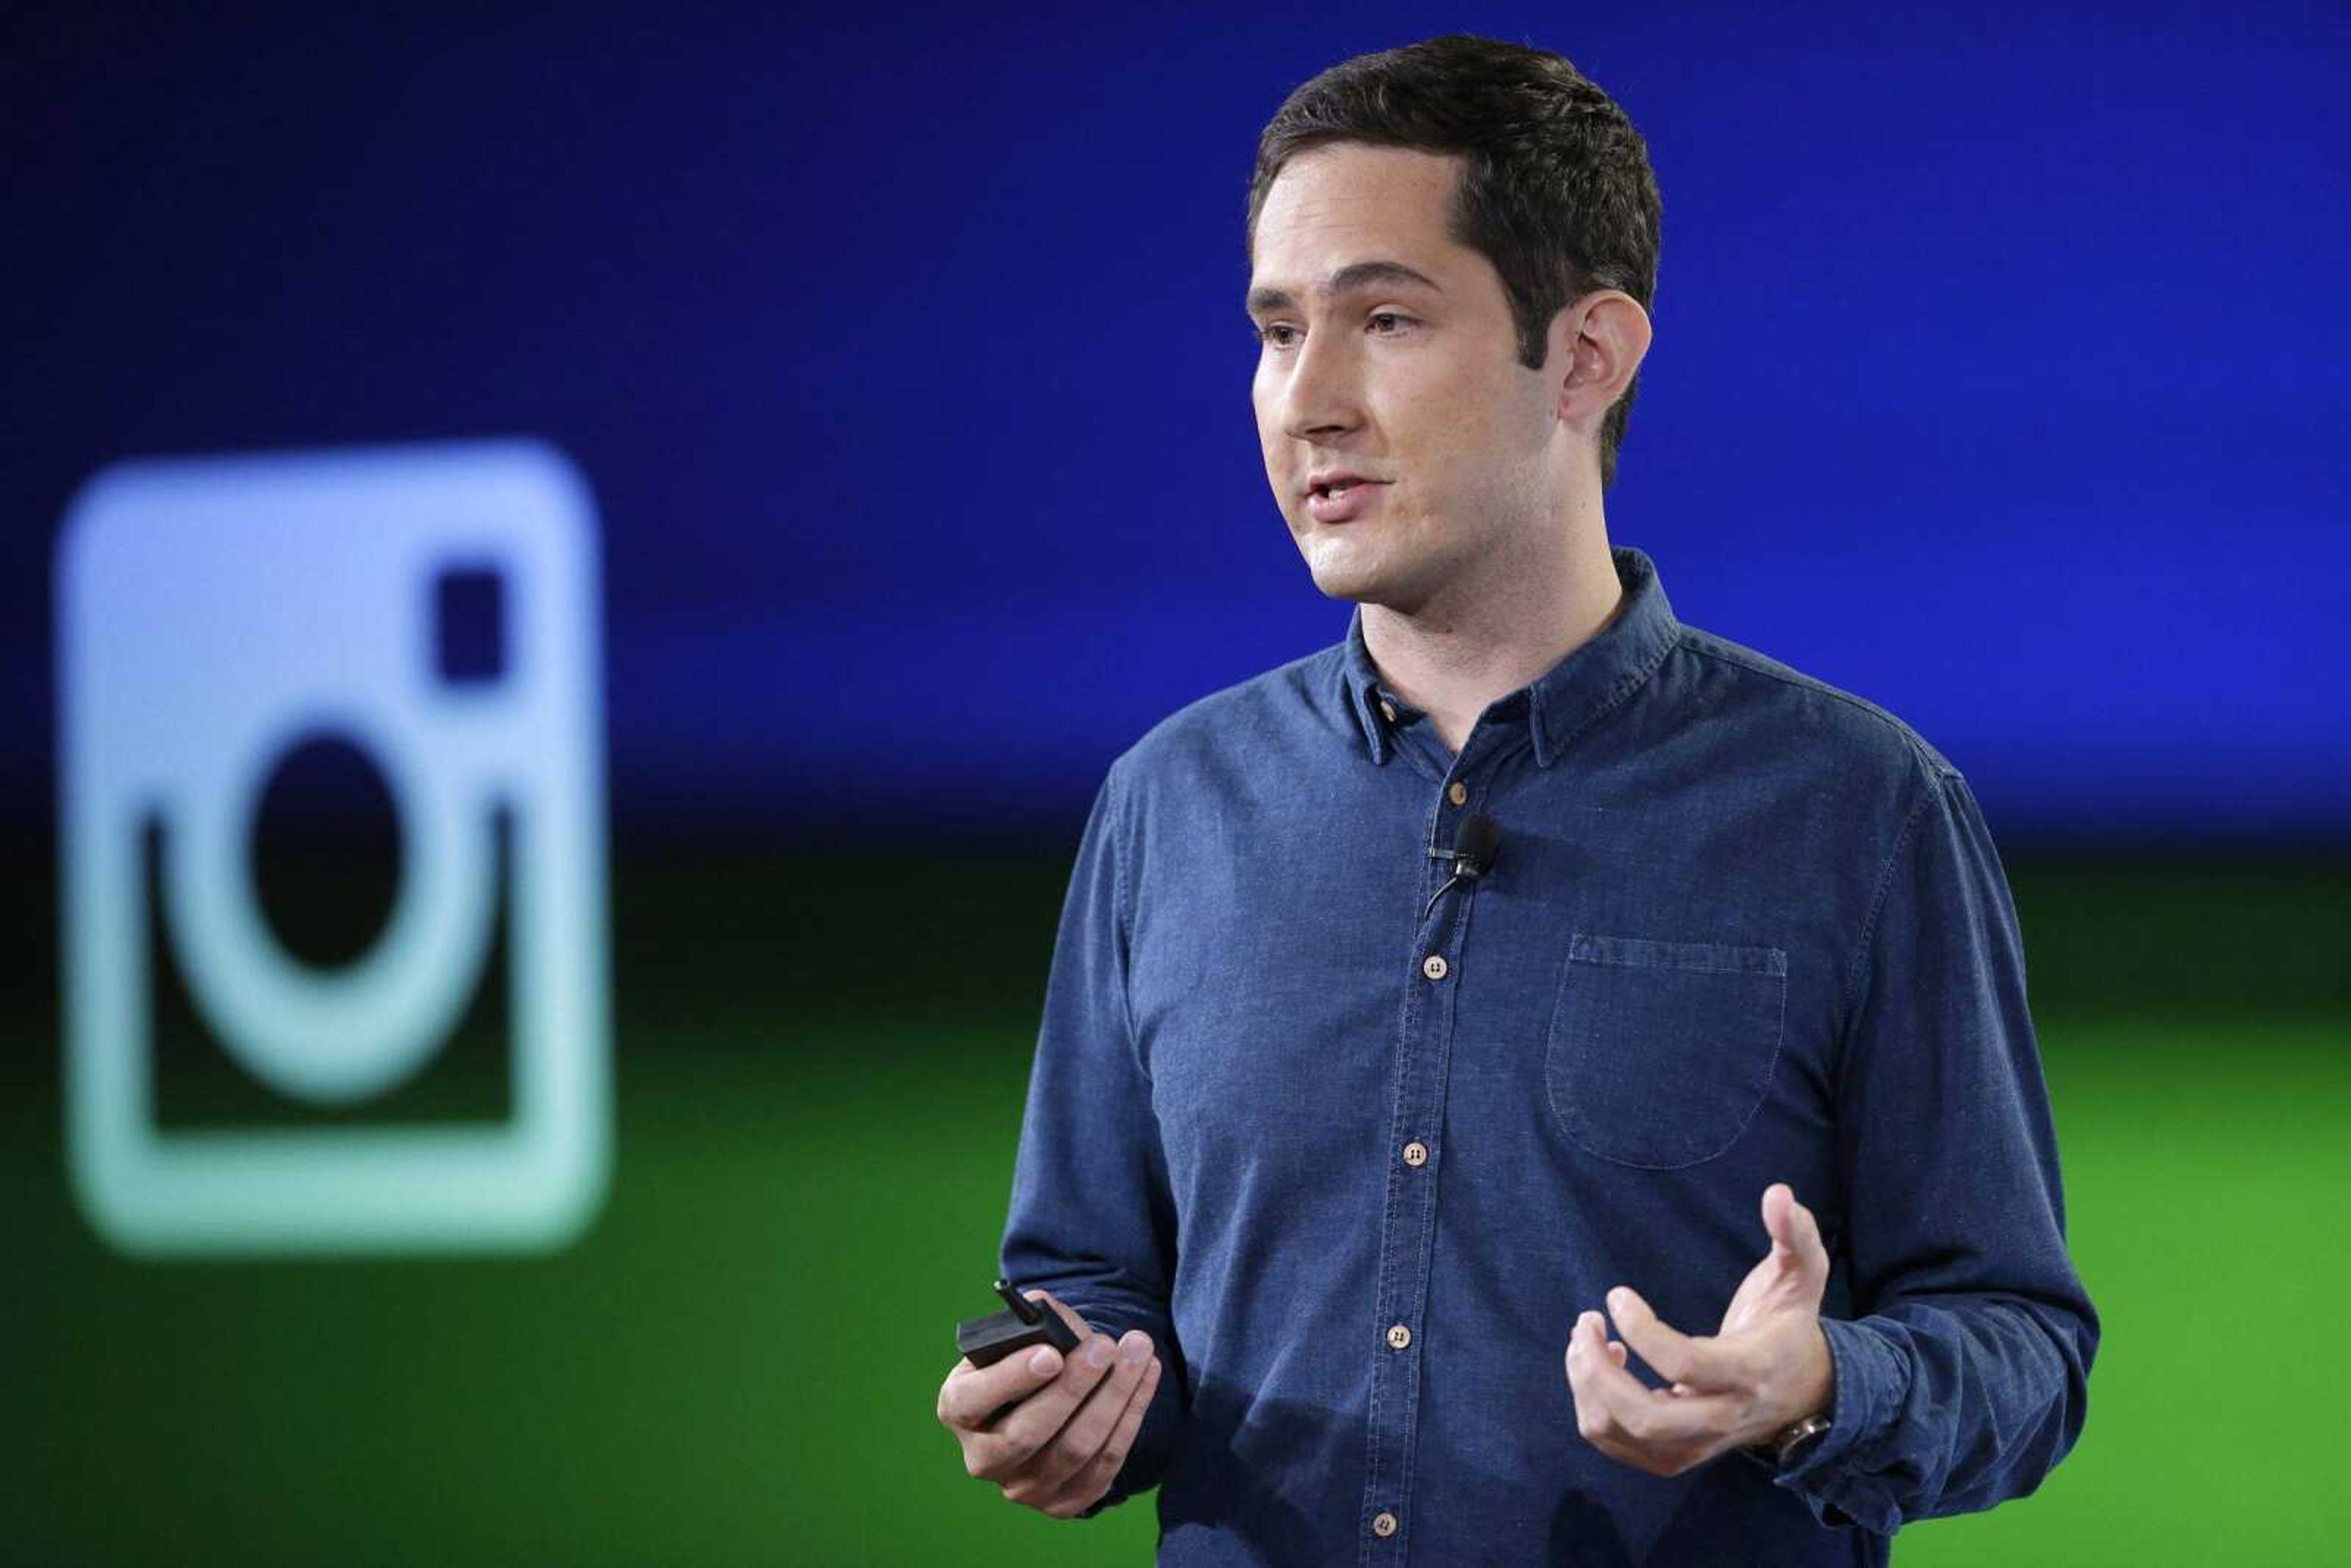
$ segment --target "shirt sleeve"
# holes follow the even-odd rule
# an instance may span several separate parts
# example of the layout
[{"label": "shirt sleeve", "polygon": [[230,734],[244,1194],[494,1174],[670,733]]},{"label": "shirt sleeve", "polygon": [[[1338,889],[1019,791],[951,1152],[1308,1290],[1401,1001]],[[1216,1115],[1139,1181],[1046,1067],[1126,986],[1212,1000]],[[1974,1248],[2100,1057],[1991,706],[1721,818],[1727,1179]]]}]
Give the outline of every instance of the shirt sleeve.
[{"label": "shirt sleeve", "polygon": [[1135,1441],[1110,1490],[1086,1517],[1158,1484],[1182,1419],[1184,1367],[1171,1325],[1171,1288],[1175,1261],[1175,1211],[1147,1078],[1139,1057],[1128,1004],[1127,851],[1118,766],[1113,765],[1092,808],[1063,905],[1016,1159],[1009,1210],[1001,1249],[1002,1274],[1021,1289],[1044,1288],[1113,1338],[1134,1327],[1146,1331],[1163,1364],[1160,1381]]},{"label": "shirt sleeve", "polygon": [[1882,875],[1876,909],[1855,966],[1836,1091],[1840,1166],[1846,1197],[1845,1236],[1831,1239],[1833,1266],[1847,1270],[1855,1318],[1823,1320],[1836,1379],[1830,1429],[1776,1479],[1803,1497],[1820,1522],[1892,1534],[1907,1521],[1980,1510],[2032,1492],[2079,1438],[2100,1322],[2068,1255],[2057,1147],[2026,991],[2021,932],[2005,876],[1974,796],[1959,773],[1931,779]]}]

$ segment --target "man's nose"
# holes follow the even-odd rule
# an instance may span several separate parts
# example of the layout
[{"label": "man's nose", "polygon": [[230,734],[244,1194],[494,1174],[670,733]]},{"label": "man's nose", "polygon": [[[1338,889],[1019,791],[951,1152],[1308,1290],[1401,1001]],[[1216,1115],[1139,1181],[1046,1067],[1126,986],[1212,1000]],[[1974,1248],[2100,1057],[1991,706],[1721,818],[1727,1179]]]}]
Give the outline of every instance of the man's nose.
[{"label": "man's nose", "polygon": [[1360,366],[1350,344],[1327,329],[1311,334],[1296,352],[1284,394],[1283,430],[1291,438],[1307,439],[1351,429],[1361,421]]}]

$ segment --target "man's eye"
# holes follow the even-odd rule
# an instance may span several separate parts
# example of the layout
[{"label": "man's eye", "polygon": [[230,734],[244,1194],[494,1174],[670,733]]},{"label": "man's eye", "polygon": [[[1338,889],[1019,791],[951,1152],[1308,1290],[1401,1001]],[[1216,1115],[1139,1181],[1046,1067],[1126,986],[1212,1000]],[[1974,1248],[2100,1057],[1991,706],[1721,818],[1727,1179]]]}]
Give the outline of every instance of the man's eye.
[{"label": "man's eye", "polygon": [[1291,333],[1295,329],[1286,325],[1279,323],[1260,328],[1252,326],[1252,334],[1260,341],[1275,347],[1289,347],[1289,340],[1284,334]]},{"label": "man's eye", "polygon": [[[1411,322],[1412,319],[1395,312],[1378,312],[1367,319],[1374,324],[1384,321],[1399,324],[1399,328]],[[1391,330],[1381,335],[1396,335]]]}]

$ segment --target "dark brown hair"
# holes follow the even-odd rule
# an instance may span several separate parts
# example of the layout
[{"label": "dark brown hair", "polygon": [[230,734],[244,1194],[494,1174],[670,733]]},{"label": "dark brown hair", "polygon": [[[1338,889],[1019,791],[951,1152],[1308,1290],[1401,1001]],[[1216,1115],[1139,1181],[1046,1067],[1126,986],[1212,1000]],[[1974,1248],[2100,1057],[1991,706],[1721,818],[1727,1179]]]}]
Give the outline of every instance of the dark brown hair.
[{"label": "dark brown hair", "polygon": [[[1467,156],[1449,224],[1455,240],[1483,254],[1495,266],[1512,311],[1522,366],[1541,370],[1546,359],[1548,325],[1567,304],[1595,288],[1617,288],[1651,309],[1658,258],[1661,200],[1644,141],[1619,106],[1562,56],[1467,35],[1450,35],[1348,59],[1317,75],[1292,92],[1261,132],[1249,196],[1245,240],[1252,256],[1259,213],[1276,177],[1294,155],[1331,142],[1354,142]],[[1598,453],[1603,486],[1612,483],[1638,374],[1605,416]]]}]

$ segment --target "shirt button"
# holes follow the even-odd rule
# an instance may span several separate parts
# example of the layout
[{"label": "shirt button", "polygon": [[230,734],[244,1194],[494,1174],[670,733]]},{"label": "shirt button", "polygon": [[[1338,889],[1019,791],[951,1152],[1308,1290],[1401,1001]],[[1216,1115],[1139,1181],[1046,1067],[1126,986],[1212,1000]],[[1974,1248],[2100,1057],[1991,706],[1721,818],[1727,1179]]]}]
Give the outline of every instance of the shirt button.
[{"label": "shirt button", "polygon": [[1394,1349],[1402,1350],[1409,1346],[1412,1338],[1411,1332],[1406,1325],[1399,1323],[1390,1327],[1386,1333],[1387,1343]]},{"label": "shirt button", "polygon": [[1384,716],[1391,723],[1396,722],[1396,711],[1391,702],[1384,698],[1380,702],[1380,709]]},{"label": "shirt button", "polygon": [[1424,974],[1432,981],[1441,980],[1447,975],[1448,967],[1447,961],[1441,955],[1432,954],[1426,958],[1422,967]]},{"label": "shirt button", "polygon": [[1466,803],[1468,793],[1465,786],[1458,780],[1449,785],[1447,791],[1447,798],[1454,806],[1458,807]]},{"label": "shirt button", "polygon": [[1398,1521],[1392,1512],[1384,1511],[1376,1513],[1371,1524],[1374,1534],[1383,1538],[1393,1536],[1398,1526]]},{"label": "shirt button", "polygon": [[1403,1157],[1406,1165],[1416,1168],[1425,1165],[1428,1156],[1428,1152],[1424,1145],[1416,1140],[1406,1145],[1403,1152]]}]

